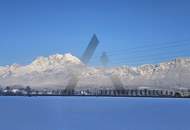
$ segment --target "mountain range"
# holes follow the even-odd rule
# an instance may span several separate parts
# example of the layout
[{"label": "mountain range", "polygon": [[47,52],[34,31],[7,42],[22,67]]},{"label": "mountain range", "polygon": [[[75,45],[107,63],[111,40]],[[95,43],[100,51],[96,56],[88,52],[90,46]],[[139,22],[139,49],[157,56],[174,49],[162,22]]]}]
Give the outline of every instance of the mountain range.
[{"label": "mountain range", "polygon": [[112,77],[116,77],[116,81],[120,84],[125,88],[145,88],[143,87],[152,88],[160,88],[164,89],[175,88],[190,88],[190,58],[178,58],[170,61],[157,64],[151,64],[143,65],[135,67],[131,67],[126,65],[115,67],[95,67],[86,65],[80,61],[80,59],[74,56],[69,53],[63,55],[59,54],[52,55],[48,57],[39,57],[34,60],[31,64],[22,66],[16,64],[5,66],[0,66],[0,86],[30,86],[33,88],[52,88],[50,89],[59,88],[65,88],[69,86],[72,82],[76,83],[76,89],[85,88],[94,88],[92,89],[101,88],[114,88],[115,84]]}]

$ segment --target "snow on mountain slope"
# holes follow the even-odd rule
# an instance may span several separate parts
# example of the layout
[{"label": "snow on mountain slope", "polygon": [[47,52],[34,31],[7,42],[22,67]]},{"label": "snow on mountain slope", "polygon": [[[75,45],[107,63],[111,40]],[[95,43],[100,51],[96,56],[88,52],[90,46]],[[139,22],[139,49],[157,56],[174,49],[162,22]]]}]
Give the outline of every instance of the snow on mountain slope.
[{"label": "snow on mountain slope", "polygon": [[144,65],[137,67],[132,67],[124,66],[112,68],[97,68],[84,65],[79,59],[75,57],[68,53],[64,55],[58,54],[47,57],[39,57],[30,64],[25,66],[16,65],[16,64],[10,66],[0,67],[0,85],[3,86],[15,86],[13,85],[30,86],[36,88],[66,88],[74,78],[77,82],[77,88],[100,88],[98,87],[114,88],[113,82],[111,79],[112,76],[117,76],[118,82],[122,83],[124,87],[128,88],[129,86],[134,88],[139,87],[164,88],[190,88],[190,58],[179,58],[175,60],[168,62],[161,63],[156,65]]}]

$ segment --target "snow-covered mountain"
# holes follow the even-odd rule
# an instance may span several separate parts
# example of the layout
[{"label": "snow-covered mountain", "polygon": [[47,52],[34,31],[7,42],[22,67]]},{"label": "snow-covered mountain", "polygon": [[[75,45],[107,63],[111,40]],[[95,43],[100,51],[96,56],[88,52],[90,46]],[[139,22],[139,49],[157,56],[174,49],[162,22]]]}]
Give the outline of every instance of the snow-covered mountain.
[{"label": "snow-covered mountain", "polygon": [[64,55],[58,54],[47,57],[39,57],[30,64],[25,66],[21,66],[16,64],[10,66],[0,67],[0,86],[13,86],[17,85],[24,86],[30,86],[34,88],[63,88],[67,87],[74,82],[77,83],[76,88],[97,88],[101,87],[110,88],[115,88],[112,76],[113,77],[117,77],[117,82],[127,88],[128,87],[136,88],[136,87],[165,88],[190,88],[190,58],[179,58],[175,60],[154,65],[144,65],[137,67],[133,67],[123,66],[111,68],[97,68],[88,66],[84,64],[77,58],[68,53]]}]

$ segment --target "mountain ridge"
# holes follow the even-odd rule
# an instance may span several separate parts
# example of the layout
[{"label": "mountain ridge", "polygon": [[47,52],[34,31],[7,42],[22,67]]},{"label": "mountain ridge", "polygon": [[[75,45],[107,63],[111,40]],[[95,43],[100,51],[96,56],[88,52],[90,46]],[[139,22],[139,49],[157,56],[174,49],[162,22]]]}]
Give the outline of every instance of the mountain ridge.
[{"label": "mountain ridge", "polygon": [[11,86],[18,85],[27,86],[31,86],[35,88],[52,88],[56,86],[61,88],[65,88],[73,77],[75,74],[79,79],[77,84],[77,88],[100,88],[98,87],[112,88],[114,87],[113,83],[110,78],[112,75],[117,76],[120,81],[117,81],[122,83],[124,87],[135,87],[168,88],[190,88],[190,57],[184,58],[177,58],[174,60],[157,64],[148,64],[135,67],[130,67],[125,65],[123,66],[104,68],[102,67],[98,68],[86,65],[81,62],[78,58],[74,56],[69,53],[63,54],[58,54],[52,55],[48,57],[39,57],[34,60],[31,64],[23,66],[15,64],[8,66],[3,67],[2,65],[0,68],[0,86]]}]

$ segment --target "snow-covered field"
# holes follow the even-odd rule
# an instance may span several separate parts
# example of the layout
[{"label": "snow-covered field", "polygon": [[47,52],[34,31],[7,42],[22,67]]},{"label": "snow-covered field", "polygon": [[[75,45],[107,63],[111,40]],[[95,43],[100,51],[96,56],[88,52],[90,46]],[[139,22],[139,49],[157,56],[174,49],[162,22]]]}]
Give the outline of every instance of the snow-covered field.
[{"label": "snow-covered field", "polygon": [[149,64],[136,67],[123,66],[115,67],[103,68],[88,66],[84,64],[76,57],[72,55],[68,53],[63,55],[60,54],[52,55],[48,57],[39,57],[30,64],[25,66],[21,66],[16,64],[8,66],[0,67],[0,86],[30,86],[34,88],[63,88],[67,87],[69,83],[73,80],[77,79],[77,84],[76,88],[96,88],[103,87],[108,88],[106,87],[112,88],[114,87],[113,82],[110,77],[115,76],[120,80],[124,87],[130,87],[134,88],[139,87],[162,88],[190,88],[190,58],[178,58],[174,60],[154,65]]}]

